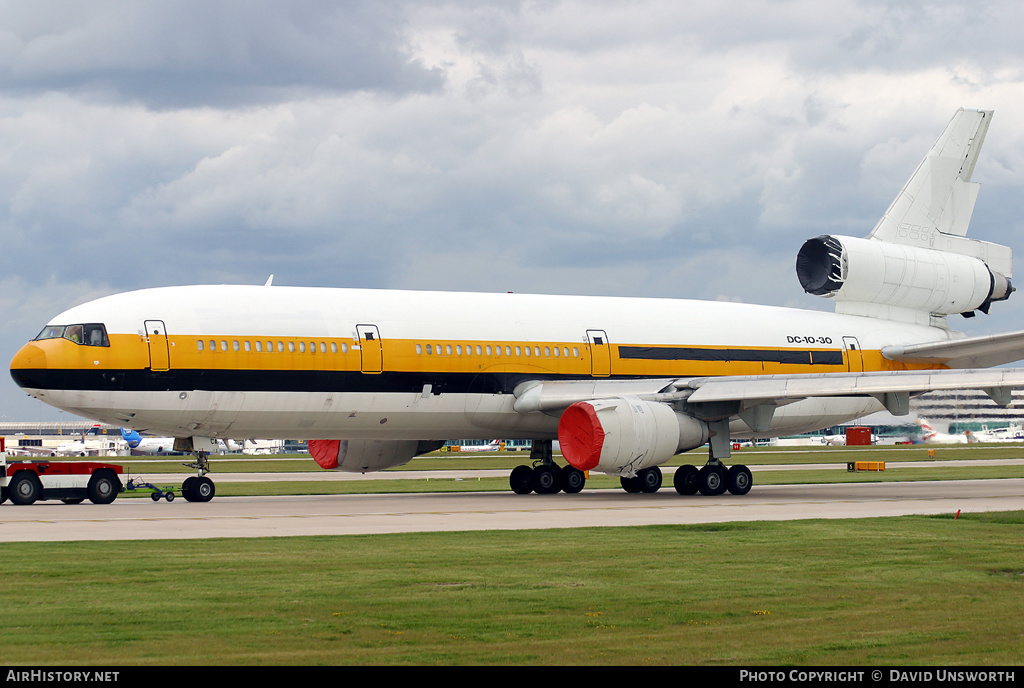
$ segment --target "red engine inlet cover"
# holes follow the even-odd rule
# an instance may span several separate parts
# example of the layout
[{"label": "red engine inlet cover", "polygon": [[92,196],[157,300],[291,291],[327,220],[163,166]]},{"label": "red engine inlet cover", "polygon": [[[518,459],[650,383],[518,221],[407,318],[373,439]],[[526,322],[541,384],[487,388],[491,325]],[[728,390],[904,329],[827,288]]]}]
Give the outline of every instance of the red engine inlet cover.
[{"label": "red engine inlet cover", "polygon": [[605,438],[605,432],[592,405],[587,402],[576,402],[568,407],[561,416],[558,428],[558,437],[562,453],[569,464],[580,470],[586,471],[595,468],[599,463]]},{"label": "red engine inlet cover", "polygon": [[340,440],[309,440],[307,444],[312,457],[323,469],[333,469],[337,468],[339,464],[338,460],[340,445]]}]

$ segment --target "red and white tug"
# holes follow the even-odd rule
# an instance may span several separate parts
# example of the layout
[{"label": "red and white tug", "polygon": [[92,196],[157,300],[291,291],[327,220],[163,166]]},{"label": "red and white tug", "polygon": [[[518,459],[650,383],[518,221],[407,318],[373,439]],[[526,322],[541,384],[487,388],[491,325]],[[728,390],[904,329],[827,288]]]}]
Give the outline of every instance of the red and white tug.
[{"label": "red and white tug", "polygon": [[0,467],[2,471],[0,478],[0,505],[9,498],[13,504],[27,505],[39,500],[49,500],[58,499],[67,504],[79,504],[87,498],[95,504],[110,504],[124,488],[119,477],[123,472],[123,466],[90,461],[50,461],[46,460],[18,461],[9,461],[4,444],[4,439],[0,437]]}]

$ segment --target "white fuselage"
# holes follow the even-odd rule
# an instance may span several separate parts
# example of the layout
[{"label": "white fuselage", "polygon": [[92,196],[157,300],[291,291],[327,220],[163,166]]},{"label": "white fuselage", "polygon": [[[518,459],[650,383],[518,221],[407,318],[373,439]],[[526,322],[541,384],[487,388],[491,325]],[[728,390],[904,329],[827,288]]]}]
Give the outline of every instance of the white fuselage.
[{"label": "white fuselage", "polygon": [[[426,439],[556,438],[558,414],[515,412],[515,386],[530,380],[667,378],[905,369],[879,355],[882,347],[945,340],[954,335],[945,329],[849,315],[733,303],[660,299],[237,286],[192,286],[144,290],[107,297],[71,309],[50,320],[50,325],[103,324],[110,344],[91,347],[65,338],[38,339],[26,345],[11,362],[12,376],[27,392],[52,405],[100,421],[173,436],[315,439]],[[731,429],[735,437],[787,434],[827,427],[882,408],[871,396],[803,400],[778,408],[768,432],[755,433],[737,419]]]}]

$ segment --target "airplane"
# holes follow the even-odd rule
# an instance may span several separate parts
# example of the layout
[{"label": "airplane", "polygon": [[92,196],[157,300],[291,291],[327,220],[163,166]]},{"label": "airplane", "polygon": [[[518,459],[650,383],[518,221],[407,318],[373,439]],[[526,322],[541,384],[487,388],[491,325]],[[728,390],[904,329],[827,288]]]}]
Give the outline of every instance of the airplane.
[{"label": "airplane", "polygon": [[119,429],[123,438],[131,450],[140,454],[158,454],[169,453],[174,451],[173,447],[175,438],[171,437],[144,437],[137,431],[123,427]]},{"label": "airplane", "polygon": [[458,448],[460,453],[489,452],[501,451],[501,441],[494,439],[485,444],[479,445],[462,445]]},{"label": "airplane", "polygon": [[[797,255],[796,274],[805,291],[834,301],[835,312],[695,300],[285,287],[271,284],[164,287],[112,295],[71,308],[51,319],[39,335],[16,352],[10,366],[12,377],[28,394],[60,409],[108,423],[175,436],[177,447],[193,452],[196,471],[181,488],[187,500],[208,501],[215,493],[205,456],[218,437],[306,438],[312,457],[325,469],[366,473],[404,464],[452,439],[532,439],[530,464],[513,468],[508,483],[516,494],[582,491],[589,470],[617,476],[626,492],[654,492],[662,486],[661,466],[676,455],[708,444],[708,460],[702,468],[687,464],[675,469],[672,486],[682,495],[747,494],[753,482],[750,470],[741,464],[727,466],[733,439],[815,432],[883,409],[906,416],[911,396],[935,390],[980,389],[1003,407],[1011,403],[1011,389],[1024,387],[1024,369],[994,367],[1024,358],[1024,332],[968,337],[949,326],[948,315],[973,316],[1012,296],[1012,249],[965,237],[980,186],[971,179],[993,111],[960,109],[872,231],[863,238],[827,234],[806,240]],[[568,466],[557,465],[551,453],[556,438]]]},{"label": "airplane", "polygon": [[924,443],[948,444],[973,444],[983,440],[970,430],[966,430],[963,434],[951,434],[938,432],[926,421],[919,418],[916,422],[921,428]]}]

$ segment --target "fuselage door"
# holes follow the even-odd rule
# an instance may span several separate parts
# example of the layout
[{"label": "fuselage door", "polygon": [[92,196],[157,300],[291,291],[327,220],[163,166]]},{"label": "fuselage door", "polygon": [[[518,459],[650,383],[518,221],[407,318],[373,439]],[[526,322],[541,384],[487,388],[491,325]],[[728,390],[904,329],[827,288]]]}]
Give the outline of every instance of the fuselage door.
[{"label": "fuselage door", "polygon": [[165,371],[169,370],[169,345],[165,327],[163,321],[157,320],[145,320],[145,326],[146,336],[149,348],[150,368],[153,371]]},{"label": "fuselage door", "polygon": [[382,347],[378,330],[376,325],[356,325],[357,332],[360,341],[361,363],[361,372],[366,373],[381,373],[383,369],[382,356]]},{"label": "fuselage door", "polygon": [[856,337],[848,336],[844,336],[843,340],[847,358],[849,372],[864,372],[864,366],[863,355],[858,341]]},{"label": "fuselage door", "polygon": [[593,376],[609,376],[611,372],[611,354],[610,347],[606,333],[602,330],[587,330],[586,332],[591,356]]}]

